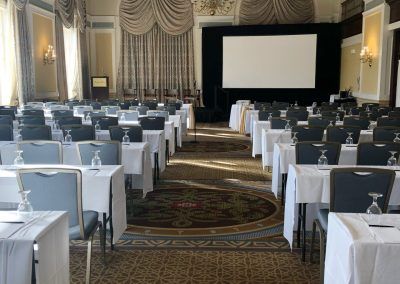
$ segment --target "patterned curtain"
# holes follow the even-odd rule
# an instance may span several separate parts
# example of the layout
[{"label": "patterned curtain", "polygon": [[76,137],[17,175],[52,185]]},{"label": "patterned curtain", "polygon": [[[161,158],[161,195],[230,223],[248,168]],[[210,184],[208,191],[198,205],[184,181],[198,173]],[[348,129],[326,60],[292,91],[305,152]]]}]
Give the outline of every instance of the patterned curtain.
[{"label": "patterned curtain", "polygon": [[140,96],[144,89],[192,89],[194,84],[194,74],[193,19],[193,12],[190,0],[122,0],[120,7],[120,23],[122,29],[121,42],[121,55],[117,81],[117,93],[121,97],[125,89],[136,89]]},{"label": "patterned curtain", "polygon": [[65,100],[68,99],[68,91],[67,80],[66,69],[65,54],[64,39],[63,24],[62,19],[58,10],[55,10],[55,30],[56,42],[57,66],[57,84],[60,102]]},{"label": "patterned curtain", "polygon": [[239,0],[237,3],[235,15],[235,24],[240,25],[256,25],[279,24],[310,23],[314,22],[315,15],[314,6],[314,0]]}]

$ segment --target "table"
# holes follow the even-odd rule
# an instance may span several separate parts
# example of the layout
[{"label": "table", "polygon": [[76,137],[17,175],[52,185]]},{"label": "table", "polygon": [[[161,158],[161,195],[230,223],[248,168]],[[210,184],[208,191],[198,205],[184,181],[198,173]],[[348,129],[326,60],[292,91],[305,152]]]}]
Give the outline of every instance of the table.
[{"label": "table", "polygon": [[[237,131],[241,130],[240,129],[240,126],[241,114],[246,105],[242,104],[233,104],[231,107],[231,111],[230,115],[229,126],[232,130]],[[247,107],[249,107],[248,105]]]},{"label": "table", "polygon": [[[70,283],[69,266],[69,232],[68,215],[66,212],[46,211],[40,212],[38,211],[33,213],[32,219],[27,220],[24,224],[0,223],[0,284],[13,283],[31,283],[32,267],[34,244],[37,249],[35,253],[35,260],[39,260],[35,267],[36,283]],[[4,211],[0,211],[0,216],[5,217],[5,215],[10,216],[17,214],[16,212]]]},{"label": "table", "polygon": [[[262,162],[263,168],[273,166],[274,150],[275,150],[274,145],[276,143],[291,143],[292,133],[284,130],[268,130],[262,129]],[[360,133],[359,142],[373,142],[373,130],[362,130]],[[326,138],[326,131],[325,131],[323,139],[325,142]]]},{"label": "table", "polygon": [[[324,280],[326,284],[359,283],[399,283],[400,275],[400,265],[398,259],[400,252],[400,215],[391,214],[377,215],[372,216],[372,220],[365,214],[331,213],[329,215],[325,265],[325,271]],[[379,224],[396,226],[398,228],[385,228],[369,227],[368,224]]]},{"label": "table", "polygon": [[[122,235],[127,227],[126,212],[126,201],[123,166],[102,166],[97,170],[92,170],[90,166],[77,166],[53,165],[27,165],[23,166],[0,166],[0,183],[2,186],[0,190],[0,200],[3,202],[11,202],[20,203],[19,187],[16,176],[15,168],[29,168],[52,167],[80,169],[82,172],[82,193],[83,209],[96,211],[105,215],[106,216],[98,216],[100,221],[104,221],[104,217],[112,215],[112,240],[114,245]],[[110,196],[112,193],[112,198],[110,203]]]},{"label": "table", "polygon": [[[151,155],[150,148],[150,144],[146,142],[139,142],[137,143],[129,143],[129,145],[121,144],[122,152],[121,158],[122,156],[121,164],[123,165],[124,173],[128,175],[133,175],[132,179],[134,188],[143,190],[143,197],[145,197],[148,192],[153,191]],[[16,155],[17,143],[5,141],[0,141],[0,156],[3,165],[13,165]],[[68,144],[63,144],[63,164],[68,165],[80,165],[78,153],[75,142]]]}]

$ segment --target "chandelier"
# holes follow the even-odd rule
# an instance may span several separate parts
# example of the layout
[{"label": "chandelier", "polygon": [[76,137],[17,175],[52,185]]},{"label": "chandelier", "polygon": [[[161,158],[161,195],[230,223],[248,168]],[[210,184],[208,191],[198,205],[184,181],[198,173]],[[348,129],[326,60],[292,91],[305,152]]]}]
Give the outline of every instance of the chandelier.
[{"label": "chandelier", "polygon": [[231,10],[234,5],[235,1],[233,0],[196,0],[194,1],[195,7],[195,12],[206,14],[208,14],[212,16],[216,14],[216,13],[220,14],[225,15]]}]

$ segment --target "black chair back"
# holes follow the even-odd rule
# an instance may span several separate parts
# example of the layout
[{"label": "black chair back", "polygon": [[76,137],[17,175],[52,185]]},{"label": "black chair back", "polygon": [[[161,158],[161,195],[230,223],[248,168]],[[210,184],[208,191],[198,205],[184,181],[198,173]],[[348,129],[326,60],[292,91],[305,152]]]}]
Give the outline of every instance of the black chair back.
[{"label": "black chair back", "polygon": [[367,109],[368,108],[370,110],[372,110],[372,108],[377,107],[379,107],[379,103],[363,103],[362,106],[363,109]]},{"label": "black chair back", "polygon": [[99,118],[92,118],[92,125],[95,126],[98,121],[99,126],[100,124],[101,130],[108,130],[110,126],[118,126],[118,118],[116,117],[101,117]]},{"label": "black chair back", "polygon": [[341,144],[346,144],[346,140],[349,136],[348,133],[352,133],[353,142],[354,144],[358,144],[359,139],[361,130],[361,128],[357,126],[336,126],[332,127],[328,127],[327,130],[327,139],[325,139],[329,142],[337,142]]},{"label": "black chair back", "polygon": [[144,117],[139,120],[140,122],[140,124],[143,130],[164,130],[165,122],[165,117]]},{"label": "black chair back", "polygon": [[129,102],[122,102],[124,103],[119,103],[119,106],[121,110],[129,110],[129,108],[131,105],[131,103]]},{"label": "black chair back", "polygon": [[390,107],[373,107],[372,110],[372,112],[378,113],[378,117],[385,116],[389,115],[387,114],[393,109]]},{"label": "black chair back", "polygon": [[358,126],[362,129],[360,130],[367,130],[369,126],[370,123],[368,119],[364,118],[354,117],[345,117],[343,121],[343,125],[346,126]]},{"label": "black chair back", "polygon": [[31,116],[26,115],[19,117],[18,118],[19,124],[22,125],[45,125],[45,120],[44,116]]},{"label": "black chair back", "polygon": [[388,113],[389,118],[400,118],[400,111],[392,111]]},{"label": "black chair back", "polygon": [[58,119],[58,123],[60,127],[64,126],[65,125],[82,125],[82,118],[80,117],[76,117],[70,116],[72,117],[61,117]]},{"label": "black chair back", "polygon": [[290,120],[289,125],[290,123],[291,127],[296,126],[297,124],[297,119],[293,118],[286,118],[288,119],[280,118],[272,118],[271,123],[271,129],[285,129],[286,123],[287,125],[287,120]]},{"label": "black chair back", "polygon": [[358,143],[357,154],[357,165],[385,166],[386,166],[388,160],[391,155],[388,151],[397,151],[396,157],[398,160],[400,149],[400,143],[388,142],[382,143],[368,142]]},{"label": "black chair back", "polygon": [[15,111],[12,109],[0,109],[0,115],[7,115],[12,117],[12,120],[15,120]]},{"label": "black chair back", "polygon": [[276,102],[276,101],[272,103],[272,107],[279,110],[287,110],[288,106],[289,108],[289,103],[287,102]]},{"label": "black chair back", "polygon": [[12,126],[4,124],[0,124],[0,141],[13,141],[13,130]]},{"label": "black chair back", "polygon": [[91,140],[95,140],[96,135],[95,134],[95,130],[93,126],[87,125],[64,125],[60,127],[63,131],[64,137],[68,134],[66,130],[71,130],[70,134],[72,137],[72,141],[77,141],[75,142],[82,141]]},{"label": "black chair back", "polygon": [[332,121],[332,124],[335,125],[336,120],[330,120],[325,118],[319,117],[311,117],[309,118],[308,119],[308,125],[314,127],[321,127],[325,128],[329,126],[331,121]]},{"label": "black chair back", "polygon": [[400,127],[400,118],[395,118],[383,117],[379,117],[377,120],[377,126],[380,127],[389,126],[396,127]]},{"label": "black chair back", "polygon": [[23,125],[25,126],[20,126],[22,139],[25,140],[52,140],[52,138],[51,127],[47,125]]},{"label": "black chair back", "polygon": [[379,116],[380,115],[376,112],[370,112],[364,111],[360,111],[359,116],[360,118],[364,118],[369,120],[370,121],[376,121]]},{"label": "black chair back", "polygon": [[400,133],[400,127],[387,126],[385,127],[378,127],[374,128],[373,133],[373,141],[376,142],[393,142],[394,138],[396,137],[395,133]]},{"label": "black chair back", "polygon": [[122,139],[125,134],[124,130],[129,130],[127,133],[130,139],[130,142],[143,142],[143,130],[141,126],[133,126],[126,128],[121,127],[117,126],[113,126],[109,128],[109,129],[111,140],[119,141],[122,142]]},{"label": "black chair back", "polygon": [[156,110],[158,105],[158,102],[156,101],[144,101],[142,104],[142,106],[146,106],[150,109],[148,110]]},{"label": "black chair back", "polygon": [[314,165],[318,164],[318,160],[321,155],[321,150],[327,150],[324,155],[327,157],[329,165],[337,165],[339,160],[341,149],[341,144],[337,142],[329,142],[311,141],[306,142],[300,142],[296,143],[295,149],[296,153],[296,164],[309,164]]},{"label": "black chair back", "polygon": [[67,117],[72,117],[74,114],[72,110],[53,110],[55,111],[51,111],[52,115],[54,118]]},{"label": "black chair back", "polygon": [[336,120],[337,115],[339,115],[340,120],[343,121],[345,115],[344,111],[335,111],[331,110],[333,111],[322,111],[321,114],[322,118],[324,118],[330,120]]},{"label": "black chair back", "polygon": [[297,125],[292,128],[292,132],[296,132],[297,133],[296,137],[297,137],[299,142],[308,141],[322,141],[324,133],[325,128],[321,127],[314,126],[301,126]]},{"label": "black chair back", "polygon": [[139,106],[139,100],[137,99],[132,100],[130,102],[132,107],[133,106]]},{"label": "black chair back", "polygon": [[0,115],[0,125],[8,125],[13,126],[13,120],[11,116],[9,115]]},{"label": "black chair back", "polygon": [[90,105],[92,106],[93,110],[100,110],[102,105],[101,103],[97,102],[91,102]]},{"label": "black chair back", "polygon": [[254,110],[261,110],[265,108],[269,108],[271,107],[271,103],[267,102],[255,102],[254,105]]},{"label": "black chair back", "polygon": [[286,113],[286,117],[296,118],[299,121],[307,121],[308,117],[308,113],[309,114],[307,110],[303,110],[299,109],[300,110],[292,109],[288,109]]},{"label": "black chair back", "polygon": [[386,213],[394,181],[396,176],[395,171],[387,169],[369,168],[336,168],[331,170],[330,175],[330,211],[335,212],[360,213],[365,213],[367,209],[372,203],[372,199],[368,194],[372,192],[380,193],[384,196],[378,199],[378,204],[382,211]]},{"label": "black chair back", "polygon": [[272,117],[279,118],[281,114],[282,113],[278,110],[268,109],[270,110],[260,110],[258,114],[259,121],[267,121],[269,117],[270,113]]},{"label": "black chair back", "polygon": [[26,110],[22,110],[22,115],[25,116],[39,116],[44,117],[44,112],[43,110],[35,109],[28,109]]}]

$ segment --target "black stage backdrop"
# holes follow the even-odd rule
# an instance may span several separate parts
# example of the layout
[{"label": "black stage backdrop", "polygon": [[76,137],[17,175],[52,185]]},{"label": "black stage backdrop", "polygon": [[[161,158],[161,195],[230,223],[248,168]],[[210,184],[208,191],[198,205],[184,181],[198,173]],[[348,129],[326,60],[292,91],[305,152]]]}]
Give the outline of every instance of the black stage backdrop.
[{"label": "black stage backdrop", "polygon": [[[314,101],[320,102],[329,100],[329,94],[339,93],[340,77],[341,43],[340,24],[301,24],[297,25],[274,25],[252,26],[207,27],[202,29],[202,57],[203,91],[204,103],[206,107],[222,112],[225,117],[229,115],[230,107],[236,100],[243,99],[250,99],[253,101],[288,101],[293,102],[297,100],[301,105],[309,105]],[[223,51],[223,36],[243,36],[266,35],[296,35],[299,34],[317,34],[317,46],[316,89],[222,89]]]}]

